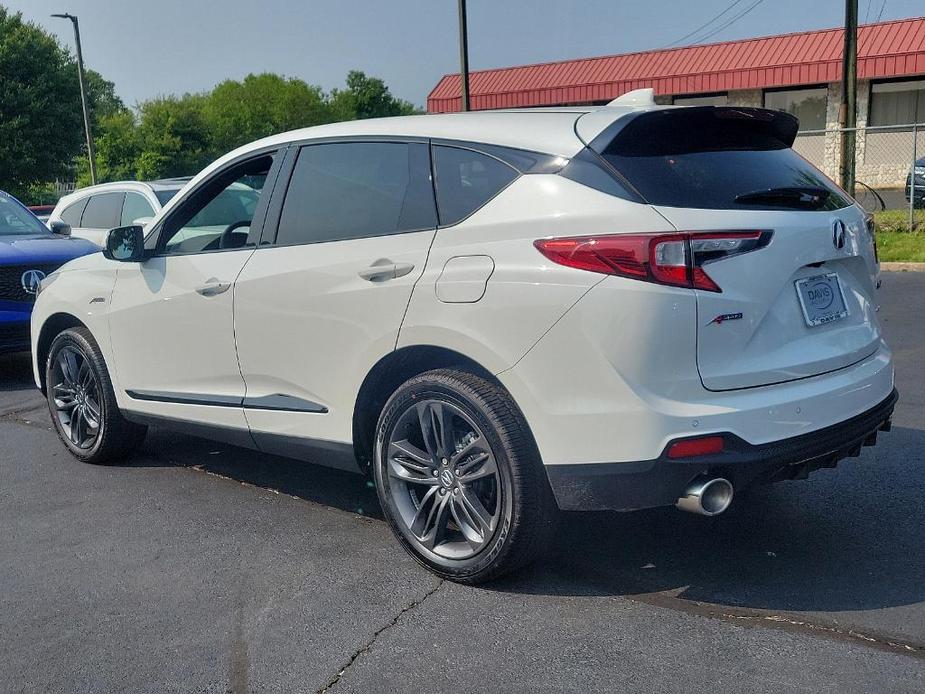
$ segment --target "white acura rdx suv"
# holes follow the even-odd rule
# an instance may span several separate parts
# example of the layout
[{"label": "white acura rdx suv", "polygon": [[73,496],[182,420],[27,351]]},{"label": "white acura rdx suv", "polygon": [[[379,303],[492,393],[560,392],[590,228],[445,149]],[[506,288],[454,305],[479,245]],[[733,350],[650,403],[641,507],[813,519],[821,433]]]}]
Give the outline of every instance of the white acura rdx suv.
[{"label": "white acura rdx suv", "polygon": [[[71,262],[45,280],[32,317],[34,372],[64,445],[78,460],[115,463],[136,448],[152,422],[255,449],[372,475],[386,517],[401,544],[422,564],[446,578],[475,584],[522,566],[543,547],[558,508],[629,510],[668,505],[708,515],[724,512],[736,490],[761,482],[799,478],[859,452],[889,426],[895,400],[892,362],[877,316],[878,263],[873,228],[860,207],[790,148],[799,124],[787,113],[740,107],[659,107],[637,92],[604,107],[431,115],[333,124],[270,137],[234,151],[195,177],[148,225],[112,229],[104,252]],[[251,196],[223,195],[231,187],[254,191]]]}]

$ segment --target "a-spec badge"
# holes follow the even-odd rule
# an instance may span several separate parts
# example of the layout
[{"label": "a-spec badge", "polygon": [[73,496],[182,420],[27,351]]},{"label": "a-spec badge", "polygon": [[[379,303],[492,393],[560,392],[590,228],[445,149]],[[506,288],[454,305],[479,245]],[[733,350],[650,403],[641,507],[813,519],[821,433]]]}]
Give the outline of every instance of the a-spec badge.
[{"label": "a-spec badge", "polygon": [[743,313],[739,312],[740,313],[736,313],[722,314],[718,315],[712,320],[707,324],[708,326],[714,324],[720,325],[727,321],[735,320],[739,320],[743,318]]}]

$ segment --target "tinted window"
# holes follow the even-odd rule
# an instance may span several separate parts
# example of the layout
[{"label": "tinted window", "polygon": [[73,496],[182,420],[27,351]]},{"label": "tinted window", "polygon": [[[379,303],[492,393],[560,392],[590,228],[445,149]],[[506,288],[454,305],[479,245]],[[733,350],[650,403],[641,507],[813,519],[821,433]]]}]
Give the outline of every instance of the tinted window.
[{"label": "tinted window", "polygon": [[61,220],[65,223],[73,227],[80,227],[81,217],[90,198],[83,198],[65,208],[60,215]]},{"label": "tinted window", "polygon": [[376,236],[437,227],[426,145],[397,143],[334,143],[305,146],[300,152],[290,182],[280,220],[277,244],[304,244]]},{"label": "tinted window", "polygon": [[266,155],[234,166],[222,172],[199,188],[166,219],[160,235],[159,246],[162,252],[168,254],[180,254],[197,253],[238,248],[248,245],[251,223],[254,219],[273,160],[273,155]]},{"label": "tinted window", "polygon": [[137,193],[130,192],[125,194],[125,199],[123,205],[121,219],[121,225],[126,226],[134,224],[136,220],[143,218],[149,218],[153,217],[155,213],[152,207],[145,197]]},{"label": "tinted window", "polygon": [[155,195],[163,208],[169,200],[170,200],[179,192],[180,188],[175,189],[164,189],[155,191]]},{"label": "tinted window", "polygon": [[437,201],[442,225],[453,224],[468,216],[481,207],[517,177],[519,173],[509,166],[489,156],[469,150],[437,145],[434,149],[434,165],[436,176]]},{"label": "tinted window", "polygon": [[23,207],[15,200],[5,195],[0,192],[0,235],[49,234],[48,228],[37,219],[33,214]]},{"label": "tinted window", "polygon": [[[777,117],[766,112],[705,107],[686,109],[653,111],[638,117],[624,127],[602,152],[604,158],[633,185],[648,203],[667,206],[714,209],[809,209],[794,189],[822,189],[823,194],[812,209],[838,209],[851,203],[829,179],[790,148],[797,126],[793,118],[783,115]],[[781,195],[760,195],[770,190]]]},{"label": "tinted window", "polygon": [[124,193],[107,193],[91,196],[84,211],[81,221],[80,226],[84,228],[97,229],[109,229],[119,226],[120,222]]}]

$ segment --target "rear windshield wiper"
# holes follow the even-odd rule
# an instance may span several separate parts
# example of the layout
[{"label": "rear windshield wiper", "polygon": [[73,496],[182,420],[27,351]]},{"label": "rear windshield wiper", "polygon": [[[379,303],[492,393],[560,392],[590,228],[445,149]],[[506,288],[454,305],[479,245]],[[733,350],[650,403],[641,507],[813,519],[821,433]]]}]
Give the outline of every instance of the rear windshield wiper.
[{"label": "rear windshield wiper", "polygon": [[832,192],[822,187],[805,186],[807,187],[788,187],[772,188],[744,193],[735,197],[735,202],[742,204],[762,204],[803,209],[818,209],[823,206]]}]

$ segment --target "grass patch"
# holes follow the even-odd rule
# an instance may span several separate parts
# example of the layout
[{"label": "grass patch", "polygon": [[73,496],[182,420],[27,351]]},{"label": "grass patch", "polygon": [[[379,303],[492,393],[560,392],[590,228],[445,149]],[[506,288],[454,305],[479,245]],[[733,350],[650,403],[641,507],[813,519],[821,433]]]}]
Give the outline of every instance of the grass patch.
[{"label": "grass patch", "polygon": [[925,233],[917,232],[883,230],[879,225],[876,234],[880,262],[925,262]]},{"label": "grass patch", "polygon": [[[875,212],[873,214],[876,226],[877,232],[909,232],[909,213],[908,209],[894,209]],[[921,231],[923,226],[923,211],[916,208],[914,218],[917,231]]]}]

